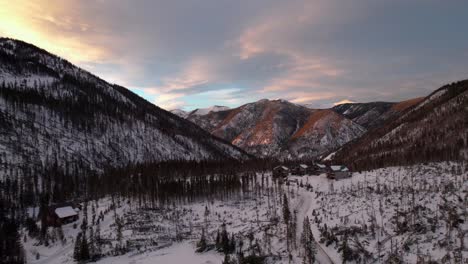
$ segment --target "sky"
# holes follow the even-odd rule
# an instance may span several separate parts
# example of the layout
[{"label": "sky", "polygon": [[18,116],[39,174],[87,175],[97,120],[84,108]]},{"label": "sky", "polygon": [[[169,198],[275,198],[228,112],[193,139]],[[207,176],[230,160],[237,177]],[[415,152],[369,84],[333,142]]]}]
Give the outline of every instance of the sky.
[{"label": "sky", "polygon": [[426,95],[444,84],[468,78],[468,36],[467,23],[468,1],[462,0],[207,0],[0,0],[0,36],[15,38],[34,44],[66,59],[110,82],[123,85],[153,103],[168,110],[179,108],[187,110],[214,105],[236,106],[265,98],[289,100],[299,104],[309,104],[317,108],[329,107],[342,102],[397,101]]}]

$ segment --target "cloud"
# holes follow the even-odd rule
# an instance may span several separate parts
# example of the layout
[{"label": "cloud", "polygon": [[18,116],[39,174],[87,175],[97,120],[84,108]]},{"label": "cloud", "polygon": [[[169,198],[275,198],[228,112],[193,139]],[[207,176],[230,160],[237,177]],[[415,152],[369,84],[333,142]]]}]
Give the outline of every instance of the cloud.
[{"label": "cloud", "polygon": [[164,109],[169,110],[180,108],[181,108],[185,105],[184,101],[178,100],[185,95],[181,94],[176,94],[167,93],[163,94],[157,95],[154,101],[155,104]]},{"label": "cloud", "polygon": [[353,103],[357,103],[356,102],[346,99],[344,99],[340,101],[333,104],[335,106],[343,104]]},{"label": "cloud", "polygon": [[425,95],[438,86],[468,76],[468,61],[465,56],[468,43],[468,34],[461,34],[468,4],[464,1],[410,0],[377,1],[371,0],[342,1],[338,0],[260,0],[238,1],[224,0],[184,1],[142,0],[138,1],[116,0],[92,0],[86,1],[58,0],[14,1],[0,0],[0,34],[25,40],[66,58],[108,80],[128,87],[156,104],[166,108],[171,107],[197,108],[217,104],[233,106],[264,98],[282,98],[301,103],[311,103],[320,107],[328,107],[343,99],[359,102],[378,100],[395,101]]}]

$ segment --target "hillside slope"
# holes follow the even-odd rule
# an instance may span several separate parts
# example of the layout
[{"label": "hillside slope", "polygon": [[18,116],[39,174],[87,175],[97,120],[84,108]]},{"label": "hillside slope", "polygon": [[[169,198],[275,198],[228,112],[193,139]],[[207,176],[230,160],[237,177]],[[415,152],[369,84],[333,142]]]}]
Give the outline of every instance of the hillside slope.
[{"label": "hillside slope", "polygon": [[230,158],[241,159],[248,156],[245,152],[211,135],[196,125],[159,108],[134,94],[125,88],[110,84],[60,58],[32,45],[19,41],[2,38],[0,42],[0,127],[0,174],[16,175],[28,171],[43,171],[50,167],[59,168],[68,173],[85,170],[99,171],[108,166],[124,166],[130,163],[169,160],[197,160]]},{"label": "hillside slope", "polygon": [[424,98],[413,98],[415,99],[406,100],[398,103],[384,102],[356,103],[349,103],[337,105],[332,108],[334,111],[343,115],[366,128],[366,129],[370,129],[382,126],[389,120],[397,117],[409,107],[420,102]]},{"label": "hillside slope", "polygon": [[336,161],[345,163],[356,169],[367,169],[397,165],[407,165],[433,161],[458,160],[466,160],[468,156],[467,144],[468,140],[468,80],[445,85],[420,101],[416,104],[406,103],[412,106],[400,105],[400,107],[405,108],[400,116],[390,121],[383,126],[368,133],[363,137],[344,146],[335,156]]}]

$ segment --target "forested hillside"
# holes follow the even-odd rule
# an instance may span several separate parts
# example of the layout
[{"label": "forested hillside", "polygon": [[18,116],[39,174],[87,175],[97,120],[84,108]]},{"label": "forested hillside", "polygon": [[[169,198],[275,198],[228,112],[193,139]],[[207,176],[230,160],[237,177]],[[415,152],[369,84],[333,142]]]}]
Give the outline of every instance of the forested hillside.
[{"label": "forested hillside", "polygon": [[356,169],[367,169],[398,165],[407,165],[433,161],[464,160],[468,159],[468,81],[464,80],[443,86],[416,104],[408,108],[397,118],[392,120],[380,128],[367,133],[364,137],[358,139],[348,144],[335,154],[335,162],[342,162],[351,166]]},{"label": "forested hillside", "polygon": [[50,170],[59,170],[65,174],[76,175],[91,171],[102,171],[107,167],[115,167],[140,162],[150,162],[168,160],[240,159],[248,157],[243,151],[211,135],[193,124],[155,106],[123,87],[111,84],[39,48],[23,42],[9,39],[0,39],[0,124],[0,176],[14,178],[23,174],[45,174]]}]

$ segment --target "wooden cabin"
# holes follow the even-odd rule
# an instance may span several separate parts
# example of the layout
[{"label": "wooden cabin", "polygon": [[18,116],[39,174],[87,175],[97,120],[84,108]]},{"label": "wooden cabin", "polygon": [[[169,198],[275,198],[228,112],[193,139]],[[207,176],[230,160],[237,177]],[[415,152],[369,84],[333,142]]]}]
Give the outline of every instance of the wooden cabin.
[{"label": "wooden cabin", "polygon": [[331,165],[327,174],[327,178],[332,179],[338,180],[342,179],[349,178],[351,177],[351,173],[347,167],[343,165]]},{"label": "wooden cabin", "polygon": [[305,164],[300,164],[296,166],[295,166],[291,171],[293,175],[301,176],[305,175],[309,173],[309,166]]},{"label": "wooden cabin", "polygon": [[45,213],[46,213],[46,221],[48,226],[61,226],[61,225],[73,222],[79,219],[79,215],[78,214],[81,208],[80,206],[72,203],[63,203],[61,204],[50,205],[47,209]]},{"label": "wooden cabin", "polygon": [[323,164],[317,163],[318,164],[314,164],[310,169],[310,173],[313,175],[320,175],[320,174],[328,172],[327,167],[327,166]]},{"label": "wooden cabin", "polygon": [[283,178],[288,176],[290,171],[287,167],[281,165],[274,168],[273,169],[273,177],[278,178]]}]

